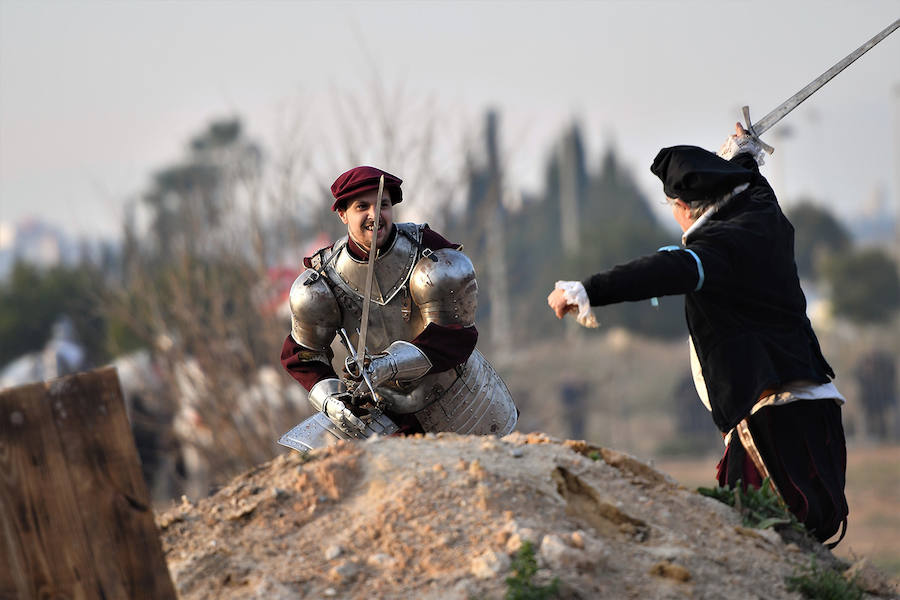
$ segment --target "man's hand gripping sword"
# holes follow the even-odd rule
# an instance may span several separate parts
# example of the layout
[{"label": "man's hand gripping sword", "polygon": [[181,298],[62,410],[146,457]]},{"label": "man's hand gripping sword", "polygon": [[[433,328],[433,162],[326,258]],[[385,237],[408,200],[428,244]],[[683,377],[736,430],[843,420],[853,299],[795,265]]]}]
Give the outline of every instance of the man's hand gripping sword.
[{"label": "man's hand gripping sword", "polygon": [[[347,349],[349,354],[345,362],[345,369],[351,377],[356,382],[361,373],[361,381],[351,393],[354,398],[358,398],[365,394],[367,390],[372,399],[374,405],[378,406],[379,400],[367,371],[363,366],[361,369],[357,353],[354,349],[345,328],[342,328],[338,330],[342,341]],[[366,390],[362,390],[363,386]]]}]

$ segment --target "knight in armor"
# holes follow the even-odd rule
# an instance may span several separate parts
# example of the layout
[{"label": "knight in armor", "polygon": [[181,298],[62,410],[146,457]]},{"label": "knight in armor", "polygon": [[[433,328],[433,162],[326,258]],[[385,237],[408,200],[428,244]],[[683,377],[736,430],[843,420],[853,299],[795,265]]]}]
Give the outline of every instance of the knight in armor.
[{"label": "knight in armor", "polygon": [[[332,344],[338,331],[343,329],[354,347],[359,341],[369,253],[374,245],[376,251],[366,339],[365,372],[378,397],[379,409],[401,434],[448,431],[456,433],[506,435],[514,429],[518,413],[506,385],[476,347],[478,335],[474,320],[477,303],[477,285],[474,267],[459,245],[453,244],[424,224],[394,222],[394,205],[402,201],[401,179],[371,166],[359,166],[340,175],[330,188],[334,199],[332,209],[347,227],[347,235],[303,260],[306,268],[293,284],[289,295],[293,326],[282,347],[281,364],[307,390],[310,404],[336,427],[340,438],[366,437],[366,424],[360,420],[349,385],[364,378],[352,370],[341,379],[332,365]],[[379,179],[384,176],[383,196],[378,199]],[[374,230],[375,210],[380,210],[378,229]]]}]

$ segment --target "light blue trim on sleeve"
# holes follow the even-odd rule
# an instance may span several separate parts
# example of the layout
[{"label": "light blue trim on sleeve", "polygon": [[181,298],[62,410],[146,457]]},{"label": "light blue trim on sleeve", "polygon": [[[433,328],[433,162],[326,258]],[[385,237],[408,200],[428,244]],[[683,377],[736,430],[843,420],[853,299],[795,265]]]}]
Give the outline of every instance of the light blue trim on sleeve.
[{"label": "light blue trim on sleeve", "polygon": [[674,245],[664,246],[658,249],[658,251],[671,251],[682,250],[689,253],[694,259],[697,265],[698,271],[698,283],[694,290],[695,292],[701,289],[705,280],[705,272],[701,261],[698,255],[693,250]]},{"label": "light blue trim on sleeve", "polygon": [[692,255],[695,260],[697,264],[698,272],[698,282],[696,287],[694,291],[699,291],[702,287],[704,283],[705,278],[705,274],[703,266],[701,261],[699,257],[693,250],[689,249],[685,249],[685,251]]}]

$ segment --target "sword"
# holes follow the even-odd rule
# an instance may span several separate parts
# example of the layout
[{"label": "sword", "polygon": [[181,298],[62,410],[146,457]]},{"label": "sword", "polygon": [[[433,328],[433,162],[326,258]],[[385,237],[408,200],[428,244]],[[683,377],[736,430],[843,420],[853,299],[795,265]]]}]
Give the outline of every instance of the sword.
[{"label": "sword", "polygon": [[[377,252],[377,238],[380,221],[380,214],[384,184],[384,175],[380,177],[376,200],[374,221],[369,251],[364,293],[362,313],[356,353],[356,360],[360,375],[365,379],[364,360],[366,352],[366,341],[371,300],[372,285],[374,280],[375,260]],[[372,392],[374,397],[374,389]]]},{"label": "sword", "polygon": [[890,25],[826,71],[803,88],[755,123],[751,123],[749,111],[749,106],[743,106],[742,111],[745,122],[745,129],[761,146],[769,154],[774,153],[774,148],[760,140],[759,136],[768,130],[839,73],[888,36],[900,26],[900,19],[897,19]]},{"label": "sword", "polygon": [[[348,361],[344,364],[348,366],[348,372],[350,371],[349,364],[356,363],[359,365],[358,356],[351,343],[348,334],[344,328],[340,328],[338,332],[344,345],[349,353]],[[378,402],[378,398],[370,378],[364,370],[360,372],[363,381],[370,393],[377,407]]]}]

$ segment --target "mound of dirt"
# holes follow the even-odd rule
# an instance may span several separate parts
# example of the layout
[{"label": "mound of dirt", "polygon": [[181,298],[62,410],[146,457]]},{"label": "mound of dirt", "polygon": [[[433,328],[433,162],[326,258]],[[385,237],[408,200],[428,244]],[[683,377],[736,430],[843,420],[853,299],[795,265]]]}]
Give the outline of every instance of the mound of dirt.
[{"label": "mound of dirt", "polygon": [[[739,515],[729,507],[683,487],[655,469],[628,456],[581,442],[553,440],[541,434],[513,434],[502,439],[440,435],[377,439],[357,444],[344,443],[309,455],[287,454],[240,476],[216,494],[193,504],[187,500],[158,516],[166,558],[177,589],[183,598],[384,598],[435,599],[504,598],[513,560],[526,540],[533,544],[539,569],[534,582],[543,585],[557,577],[561,598],[800,598],[786,589],[785,579],[817,553],[819,564],[832,564],[836,560],[820,546],[785,542],[777,532],[743,528]],[[877,573],[863,568],[861,579],[871,593],[892,596],[889,582]]]}]

